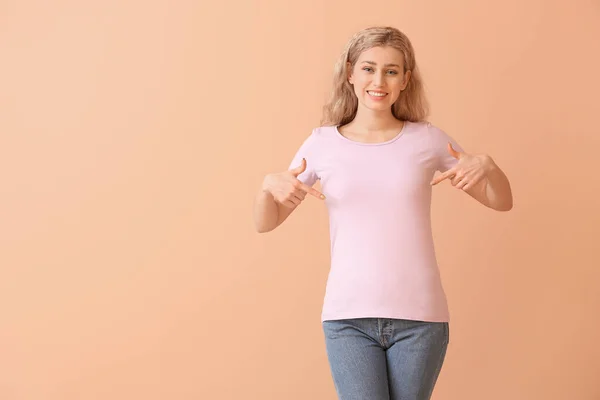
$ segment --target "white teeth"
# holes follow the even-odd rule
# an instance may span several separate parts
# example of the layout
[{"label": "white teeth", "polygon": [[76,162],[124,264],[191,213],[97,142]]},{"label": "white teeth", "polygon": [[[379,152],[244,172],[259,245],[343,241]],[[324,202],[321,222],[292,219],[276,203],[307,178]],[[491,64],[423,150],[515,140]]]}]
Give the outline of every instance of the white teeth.
[{"label": "white teeth", "polygon": [[386,93],[373,92],[369,91],[368,92],[369,94],[373,96],[380,97],[382,97],[386,95]]}]

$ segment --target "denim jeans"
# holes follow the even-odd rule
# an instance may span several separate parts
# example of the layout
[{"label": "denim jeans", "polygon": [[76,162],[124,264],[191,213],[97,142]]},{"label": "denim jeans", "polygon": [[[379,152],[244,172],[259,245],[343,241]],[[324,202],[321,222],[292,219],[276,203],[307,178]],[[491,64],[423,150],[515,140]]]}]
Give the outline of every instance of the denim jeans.
[{"label": "denim jeans", "polygon": [[398,319],[368,318],[324,321],[323,326],[328,359],[335,387],[340,400],[429,400],[442,367],[449,341],[448,322],[428,322]]}]

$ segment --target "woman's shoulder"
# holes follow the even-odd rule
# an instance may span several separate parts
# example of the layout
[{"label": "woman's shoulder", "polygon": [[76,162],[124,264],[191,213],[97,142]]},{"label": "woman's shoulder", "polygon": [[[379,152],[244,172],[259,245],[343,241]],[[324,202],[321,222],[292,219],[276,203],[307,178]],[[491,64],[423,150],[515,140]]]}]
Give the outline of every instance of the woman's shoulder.
[{"label": "woman's shoulder", "polygon": [[417,133],[425,135],[432,139],[436,140],[446,140],[447,136],[444,130],[430,121],[424,120],[425,121],[411,122],[410,124],[413,131]]},{"label": "woman's shoulder", "polygon": [[430,121],[426,120],[421,120],[423,121],[408,121],[408,123],[412,129],[422,132],[426,132],[436,127]]},{"label": "woman's shoulder", "polygon": [[335,136],[337,133],[337,128],[339,128],[335,125],[320,125],[322,126],[317,126],[312,130],[312,134],[318,137],[322,138],[326,138]]},{"label": "woman's shoulder", "polygon": [[327,144],[333,142],[329,139],[334,137],[337,131],[335,126],[315,126],[310,132],[303,137],[302,142],[300,147],[300,151],[313,153],[316,152],[320,152]]},{"label": "woman's shoulder", "polygon": [[331,141],[328,139],[334,138],[337,134],[337,126],[328,126],[322,125],[324,126],[315,126],[312,130],[310,134],[306,138],[307,144],[314,145],[318,143],[317,147]]}]

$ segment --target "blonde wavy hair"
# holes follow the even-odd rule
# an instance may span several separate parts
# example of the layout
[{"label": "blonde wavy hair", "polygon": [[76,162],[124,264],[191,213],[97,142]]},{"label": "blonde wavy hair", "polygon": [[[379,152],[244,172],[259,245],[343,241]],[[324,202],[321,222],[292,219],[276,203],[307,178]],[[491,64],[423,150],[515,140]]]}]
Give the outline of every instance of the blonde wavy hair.
[{"label": "blonde wavy hair", "polygon": [[392,106],[392,114],[399,120],[415,122],[423,122],[429,113],[429,106],[425,96],[422,78],[416,63],[414,50],[408,37],[396,28],[384,26],[367,28],[358,32],[350,39],[335,66],[333,84],[329,100],[324,106],[321,122],[322,126],[330,126],[345,125],[355,118],[358,106],[358,101],[352,86],[348,81],[348,71],[353,69],[361,53],[371,48],[381,46],[390,46],[402,52],[404,59],[404,72],[411,71],[410,79],[406,88],[401,93],[398,99]]}]

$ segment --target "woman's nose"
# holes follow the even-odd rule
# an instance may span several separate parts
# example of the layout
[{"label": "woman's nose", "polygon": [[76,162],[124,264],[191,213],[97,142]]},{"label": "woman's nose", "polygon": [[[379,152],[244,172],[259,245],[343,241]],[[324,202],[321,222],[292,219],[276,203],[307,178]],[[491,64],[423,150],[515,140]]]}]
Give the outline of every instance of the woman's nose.
[{"label": "woman's nose", "polygon": [[380,86],[382,86],[383,80],[383,76],[380,75],[382,74],[375,74],[373,81],[375,85]]}]

